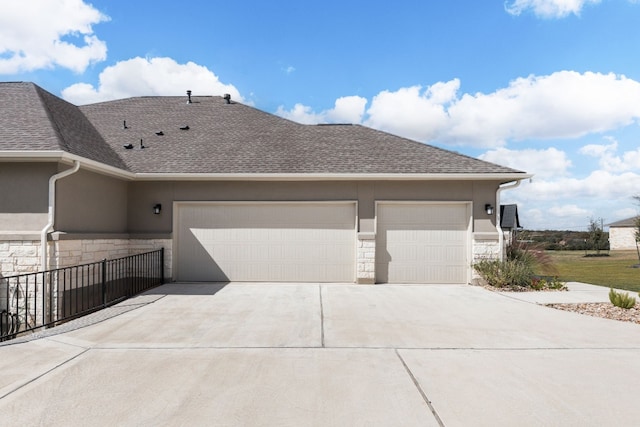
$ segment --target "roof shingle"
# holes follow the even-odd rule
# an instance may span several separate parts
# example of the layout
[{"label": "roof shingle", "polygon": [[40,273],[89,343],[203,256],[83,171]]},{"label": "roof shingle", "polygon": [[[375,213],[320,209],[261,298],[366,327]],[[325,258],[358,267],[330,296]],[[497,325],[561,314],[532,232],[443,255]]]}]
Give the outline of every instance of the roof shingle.
[{"label": "roof shingle", "polygon": [[[0,117],[0,150],[61,150],[133,173],[176,174],[491,174],[518,174],[522,172],[358,125],[302,125],[239,103],[228,103],[219,96],[193,96],[190,105],[185,97],[140,97],[104,102],[77,107],[45,91],[32,83],[1,83],[0,101],[4,113]],[[134,149],[124,149],[127,144],[132,144]]]}]

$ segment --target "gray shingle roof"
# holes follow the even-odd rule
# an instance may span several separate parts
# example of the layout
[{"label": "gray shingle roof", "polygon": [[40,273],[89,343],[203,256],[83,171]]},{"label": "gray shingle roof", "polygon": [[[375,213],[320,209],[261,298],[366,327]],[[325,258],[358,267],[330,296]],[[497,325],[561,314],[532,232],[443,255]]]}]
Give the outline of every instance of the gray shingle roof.
[{"label": "gray shingle roof", "polygon": [[[30,83],[2,83],[0,87],[0,100],[3,112],[0,122],[0,150],[62,150],[134,173],[209,174],[461,174],[510,174],[522,172],[358,125],[301,125],[240,103],[227,104],[222,97],[192,96],[193,103],[187,104],[187,97],[138,97],[76,107]],[[124,149],[126,144],[132,144],[134,149]],[[140,149],[141,140],[146,148]],[[179,129],[188,126],[188,130]]]},{"label": "gray shingle roof", "polygon": [[621,220],[608,224],[609,227],[635,227],[635,222],[638,217],[636,216],[637,217],[633,217]]},{"label": "gray shingle roof", "polygon": [[510,204],[506,205],[500,205],[501,213],[500,211],[501,223],[501,228],[506,229],[516,229],[520,228],[519,217],[518,213],[517,204]]},{"label": "gray shingle roof", "polygon": [[0,83],[0,105],[2,109],[0,116],[0,150],[17,151],[63,151],[119,168],[125,169],[126,165],[115,151],[111,149],[91,123],[77,107],[53,95],[34,84],[17,82],[18,83]]}]

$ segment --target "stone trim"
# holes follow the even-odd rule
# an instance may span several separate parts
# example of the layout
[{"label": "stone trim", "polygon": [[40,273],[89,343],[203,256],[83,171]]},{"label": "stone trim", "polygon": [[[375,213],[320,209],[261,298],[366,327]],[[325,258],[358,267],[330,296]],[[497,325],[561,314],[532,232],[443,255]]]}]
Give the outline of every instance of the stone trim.
[{"label": "stone trim", "polygon": [[375,233],[357,233],[357,247],[356,262],[357,268],[356,283],[361,284],[374,284],[375,281],[376,239]]},{"label": "stone trim", "polygon": [[39,240],[7,240],[5,241],[0,241],[0,277],[34,272],[38,270],[40,266],[40,259],[41,253]]},{"label": "stone trim", "polygon": [[[64,267],[95,262],[106,258],[110,259],[124,257],[138,253],[150,251],[165,247],[165,276],[169,281],[172,276],[172,239],[130,239],[115,238],[111,239],[54,240],[48,242],[49,269]],[[39,271],[40,267],[41,246],[39,240],[12,240],[8,241],[0,241],[0,275],[8,276]]]}]

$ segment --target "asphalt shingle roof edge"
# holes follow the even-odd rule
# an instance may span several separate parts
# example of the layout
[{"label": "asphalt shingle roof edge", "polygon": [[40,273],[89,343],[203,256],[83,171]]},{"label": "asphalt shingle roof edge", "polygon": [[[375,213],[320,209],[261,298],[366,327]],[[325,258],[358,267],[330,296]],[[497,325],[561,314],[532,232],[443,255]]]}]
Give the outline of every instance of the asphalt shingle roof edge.
[{"label": "asphalt shingle roof edge", "polygon": [[[222,107],[217,97],[203,97],[196,104],[204,104],[205,109],[190,107],[190,118],[204,114],[204,123],[213,128],[200,129],[207,139],[198,143],[207,147],[207,162],[213,162],[215,167],[190,167],[179,166],[197,161],[199,152],[189,152],[189,147],[182,141],[173,145],[187,150],[188,157],[174,168],[154,168],[174,159],[159,151],[163,144],[154,141],[151,150],[139,150],[137,163],[131,160],[133,151],[124,151],[118,136],[113,137],[100,126],[100,115],[92,117],[86,112],[96,108],[100,112],[115,108],[115,115],[122,115],[121,107],[144,102],[148,108],[133,108],[133,114],[150,114],[154,118],[166,113],[165,109],[184,105],[183,97],[142,97],[104,102],[77,107],[47,92],[32,83],[27,85],[37,93],[49,118],[49,125],[58,136],[59,144],[56,150],[47,147],[40,151],[48,154],[42,157],[53,158],[50,151],[62,150],[67,153],[57,157],[69,162],[76,160],[90,164],[91,168],[133,179],[270,180],[463,180],[493,180],[510,181],[530,178],[529,174],[424,143],[360,125],[309,125],[299,124],[243,104],[233,103],[237,108]],[[243,157],[230,155],[231,150],[247,146],[255,151],[252,158],[243,153]],[[20,151],[8,155],[6,150],[0,152],[0,158],[20,158]],[[76,134],[92,137],[86,148],[77,143],[85,141]],[[39,153],[34,150],[24,150],[25,157],[35,158]],[[220,134],[229,139],[229,146],[219,145]],[[211,112],[226,120],[207,121]],[[195,126],[188,136],[198,138],[198,130]],[[234,168],[222,168],[228,163],[233,163],[234,159],[238,161]],[[63,106],[62,112],[52,111],[52,107]],[[273,157],[264,161],[265,153]],[[110,120],[107,124],[112,127],[114,120]],[[95,151],[96,145],[105,148]],[[246,123],[255,118],[257,123]],[[80,129],[73,128],[80,122]]]}]

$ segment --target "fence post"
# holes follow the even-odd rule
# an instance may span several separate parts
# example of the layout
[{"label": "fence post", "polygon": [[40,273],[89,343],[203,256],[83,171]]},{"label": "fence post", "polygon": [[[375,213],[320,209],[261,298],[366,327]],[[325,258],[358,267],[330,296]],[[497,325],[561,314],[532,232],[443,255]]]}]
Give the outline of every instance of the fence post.
[{"label": "fence post", "polygon": [[161,282],[159,283],[163,284],[165,283],[164,268],[164,257],[165,249],[163,246],[160,250],[160,272]]},{"label": "fence post", "polygon": [[106,307],[107,303],[107,270],[106,272],[107,266],[107,260],[106,258],[101,261],[102,267],[102,273],[101,277],[102,285],[102,301],[103,307]]}]

